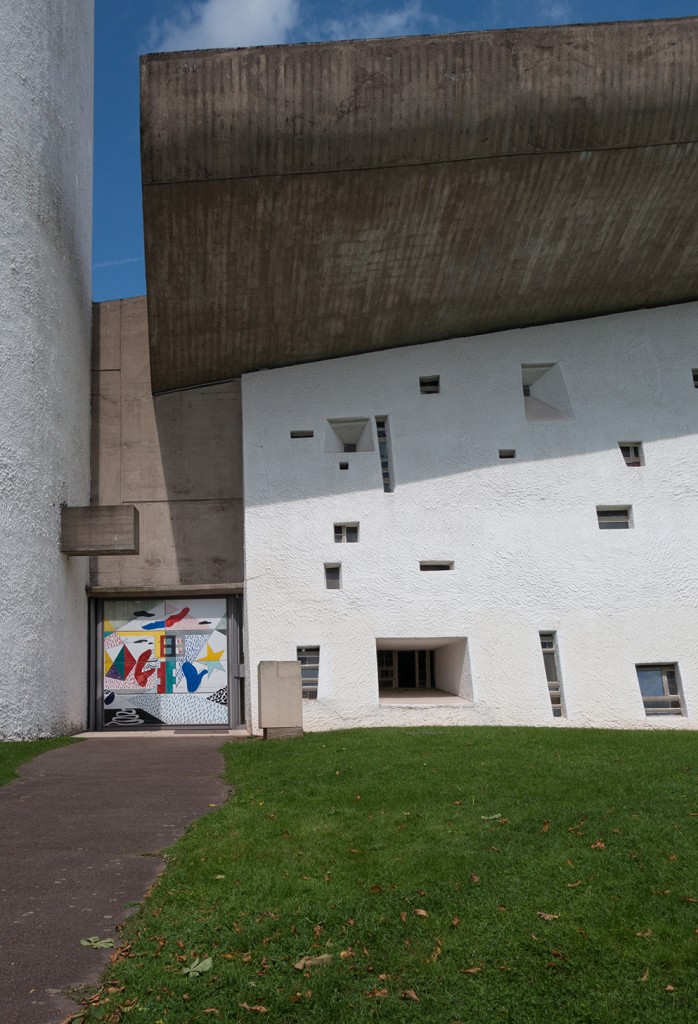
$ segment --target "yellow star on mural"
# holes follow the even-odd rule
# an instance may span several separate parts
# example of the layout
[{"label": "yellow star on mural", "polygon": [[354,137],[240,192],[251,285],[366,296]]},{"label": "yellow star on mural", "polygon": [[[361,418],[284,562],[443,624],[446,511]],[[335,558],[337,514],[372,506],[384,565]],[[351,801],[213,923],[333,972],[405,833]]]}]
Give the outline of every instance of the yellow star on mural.
[{"label": "yellow star on mural", "polygon": [[197,657],[196,662],[207,662],[206,668],[209,676],[216,670],[224,671],[220,663],[225,653],[224,649],[219,652],[214,652],[208,642],[206,645],[206,655]]}]

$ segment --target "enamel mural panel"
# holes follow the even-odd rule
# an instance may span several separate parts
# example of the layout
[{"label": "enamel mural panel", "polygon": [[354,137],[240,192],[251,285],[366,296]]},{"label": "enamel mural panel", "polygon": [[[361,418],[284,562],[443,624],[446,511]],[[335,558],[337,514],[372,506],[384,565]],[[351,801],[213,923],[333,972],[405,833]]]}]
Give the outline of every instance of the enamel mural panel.
[{"label": "enamel mural panel", "polygon": [[137,600],[104,601],[104,642],[103,667],[104,727],[164,725],[228,725],[228,632],[226,598],[186,598],[179,601],[164,600],[142,603]]}]

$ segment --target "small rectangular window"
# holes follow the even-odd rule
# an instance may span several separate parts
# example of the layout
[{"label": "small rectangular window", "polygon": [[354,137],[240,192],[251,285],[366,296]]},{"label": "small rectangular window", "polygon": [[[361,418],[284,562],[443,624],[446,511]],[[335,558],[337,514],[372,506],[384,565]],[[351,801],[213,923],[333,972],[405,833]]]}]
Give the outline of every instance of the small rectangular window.
[{"label": "small rectangular window", "polygon": [[355,443],[345,442],[343,448],[344,453],[353,453],[357,451],[357,444]]},{"label": "small rectangular window", "polygon": [[314,437],[314,431],[310,430],[291,430],[290,435],[291,439],[306,439]]},{"label": "small rectangular window", "polygon": [[693,369],[692,372],[692,376],[694,388],[698,388],[698,369]]},{"label": "small rectangular window", "polygon": [[359,523],[336,523],[334,526],[334,540],[338,543],[354,543],[358,542]]},{"label": "small rectangular window", "polygon": [[325,564],[324,568],[325,574],[326,589],[341,589],[341,563],[336,563],[334,564]]},{"label": "small rectangular window", "polygon": [[678,677],[678,668],[676,664],[660,664],[658,665],[636,665],[636,673],[645,711],[647,716],[662,715],[685,715]]},{"label": "small rectangular window", "polygon": [[420,394],[436,394],[440,393],[440,376],[426,376],[419,378],[420,388]]},{"label": "small rectangular window", "polygon": [[443,571],[452,570],[454,567],[454,561],[420,561],[419,565],[420,571]]},{"label": "small rectangular window", "polygon": [[626,465],[630,467],[640,467],[644,465],[643,451],[641,442],[619,442],[619,447]]},{"label": "small rectangular window", "polygon": [[301,663],[301,671],[302,697],[306,699],[317,699],[318,692],[320,647],[297,647],[297,658]]},{"label": "small rectangular window", "polygon": [[348,470],[350,465],[346,462],[340,462],[339,465],[339,469],[342,470]]},{"label": "small rectangular window", "polygon": [[541,646],[553,717],[563,717],[562,692],[557,657],[556,636],[555,632],[539,633]]},{"label": "small rectangular window", "polygon": [[622,507],[598,507],[596,509],[599,528],[603,530],[612,529],[629,529],[631,524],[630,519],[630,514],[631,510],[629,506]]},{"label": "small rectangular window", "polygon": [[516,450],[512,449],[499,449],[499,459],[516,459]]}]

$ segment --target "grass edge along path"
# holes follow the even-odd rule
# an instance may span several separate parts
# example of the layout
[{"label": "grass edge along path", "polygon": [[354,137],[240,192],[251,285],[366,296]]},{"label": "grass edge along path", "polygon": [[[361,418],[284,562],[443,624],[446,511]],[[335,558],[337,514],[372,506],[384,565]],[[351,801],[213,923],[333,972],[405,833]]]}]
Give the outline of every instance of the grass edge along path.
[{"label": "grass edge along path", "polygon": [[7,785],[19,777],[17,769],[24,763],[54,749],[80,741],[70,737],[56,737],[51,738],[22,741],[0,741],[0,786]]},{"label": "grass edge along path", "polygon": [[692,732],[528,729],[482,727],[352,731],[309,735],[293,741],[226,746],[227,776],[237,789],[227,804],[200,821],[169,851],[167,870],[136,915],[124,925],[122,946],[104,976],[105,984],[83,1011],[84,1024],[143,1020],[151,1024],[193,1024],[200,1021],[238,1022],[261,1016],[285,1024],[307,1022],[419,1021],[440,1024],[693,1022],[698,1001],[698,857],[698,736]]}]

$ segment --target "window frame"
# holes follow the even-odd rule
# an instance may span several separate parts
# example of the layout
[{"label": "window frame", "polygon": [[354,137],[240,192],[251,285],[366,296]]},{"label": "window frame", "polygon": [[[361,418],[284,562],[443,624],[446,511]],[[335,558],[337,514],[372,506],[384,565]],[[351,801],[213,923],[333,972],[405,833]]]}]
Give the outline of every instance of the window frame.
[{"label": "window frame", "polygon": [[[566,709],[562,687],[558,647],[556,630],[539,631],[539,639],[553,718],[561,718],[566,717]],[[551,680],[549,669],[550,663],[554,669],[555,678]],[[549,660],[545,659],[547,655]]]},{"label": "window frame", "polygon": [[[342,589],[342,568],[341,563],[337,562],[338,563],[324,563],[325,590],[338,590]],[[336,577],[328,575],[330,572],[334,573],[335,569],[337,574]]]},{"label": "window frame", "polygon": [[[302,699],[317,699],[318,695],[319,685],[320,645],[316,646],[296,646],[296,660],[301,661],[301,675]],[[304,683],[304,668],[306,672],[305,678],[311,682]]]},{"label": "window frame", "polygon": [[[348,522],[346,523],[334,523],[333,526],[335,543],[358,543],[359,539],[359,522]],[[349,535],[349,531],[354,531],[355,535],[350,540]]]},{"label": "window frame", "polygon": [[[651,717],[665,715],[686,716],[686,711],[678,663],[639,663],[635,665],[636,675],[646,717]],[[639,672],[644,671],[660,671],[663,691],[662,695],[645,695],[642,691]],[[676,692],[671,694],[672,685]]]},{"label": "window frame", "polygon": [[[630,529],[634,527],[632,506],[628,505],[621,506],[596,506],[597,523],[599,530],[609,530]],[[621,518],[624,512],[626,518]]]}]

